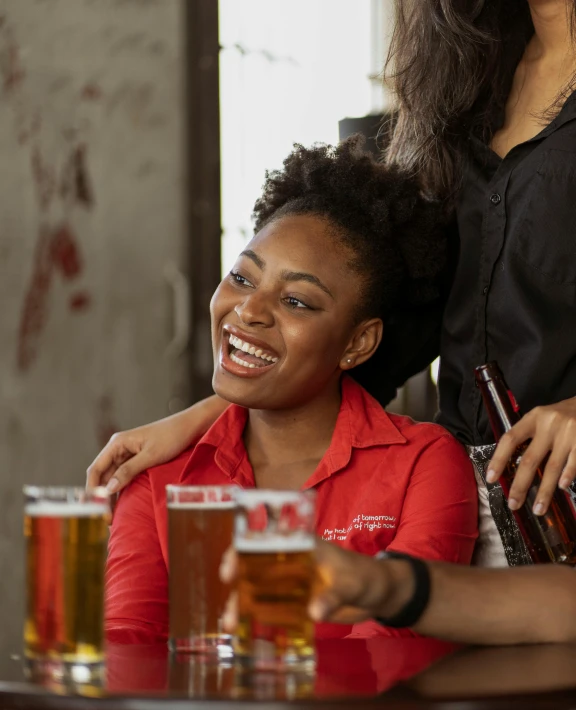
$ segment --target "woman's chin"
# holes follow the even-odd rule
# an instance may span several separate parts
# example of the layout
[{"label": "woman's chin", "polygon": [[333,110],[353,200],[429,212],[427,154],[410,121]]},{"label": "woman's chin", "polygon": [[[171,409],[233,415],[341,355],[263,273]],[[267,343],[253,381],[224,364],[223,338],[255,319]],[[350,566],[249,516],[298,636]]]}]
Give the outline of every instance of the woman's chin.
[{"label": "woman's chin", "polygon": [[271,404],[264,395],[257,380],[242,380],[238,378],[233,382],[228,374],[215,372],[212,383],[215,394],[229,403],[252,409],[269,409]]}]

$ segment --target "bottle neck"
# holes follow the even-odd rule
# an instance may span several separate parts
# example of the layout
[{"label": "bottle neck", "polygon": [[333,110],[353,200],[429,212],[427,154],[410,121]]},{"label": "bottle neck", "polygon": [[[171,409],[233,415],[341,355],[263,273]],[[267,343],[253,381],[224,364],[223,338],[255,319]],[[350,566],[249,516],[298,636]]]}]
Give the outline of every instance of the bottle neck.
[{"label": "bottle neck", "polygon": [[496,441],[497,441],[520,420],[521,416],[516,403],[512,394],[508,389],[504,381],[498,378],[495,378],[479,383],[479,385],[489,419]]}]

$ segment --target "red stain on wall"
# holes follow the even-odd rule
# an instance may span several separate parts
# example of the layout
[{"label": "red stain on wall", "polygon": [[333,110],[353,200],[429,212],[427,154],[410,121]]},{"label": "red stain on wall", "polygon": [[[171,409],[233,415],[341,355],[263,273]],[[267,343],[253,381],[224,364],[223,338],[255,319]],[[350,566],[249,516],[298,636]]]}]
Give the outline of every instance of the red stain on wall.
[{"label": "red stain on wall", "polygon": [[[83,264],[77,238],[69,224],[65,222],[55,229],[49,229],[45,224],[41,226],[34,254],[32,273],[23,304],[17,350],[17,367],[22,372],[26,372],[37,358],[41,337],[49,315],[50,292],[55,274],[59,274],[66,282],[77,279],[83,271]],[[67,212],[75,203],[89,209],[93,204],[94,200],[87,168],[86,146],[82,144],[74,147],[67,160],[59,180],[55,169],[46,163],[38,147],[32,148],[31,159],[32,176],[40,211],[46,213],[56,197],[62,201]],[[69,299],[69,310],[75,312],[86,311],[90,306],[90,295],[83,291],[76,291]]]},{"label": "red stain on wall", "polygon": [[86,292],[82,291],[74,294],[70,297],[69,302],[69,307],[71,311],[75,312],[84,311],[89,309],[91,304],[91,296]]},{"label": "red stain on wall", "polygon": [[54,266],[58,268],[64,278],[68,280],[76,278],[82,272],[82,263],[76,239],[68,225],[64,224],[52,234],[51,251],[51,259]]},{"label": "red stain on wall", "polygon": [[20,50],[11,28],[6,22],[3,16],[0,23],[0,78],[3,90],[9,92],[19,87],[25,76],[25,72],[21,63]]},{"label": "red stain on wall", "polygon": [[51,257],[51,234],[45,227],[41,227],[34,255],[33,272],[24,302],[20,324],[18,340],[17,360],[18,370],[27,371],[38,354],[39,339],[46,322],[48,314],[48,297],[53,276],[53,271]]},{"label": "red stain on wall", "polygon": [[34,146],[31,156],[31,162],[32,176],[36,191],[39,204],[42,211],[46,211],[50,205],[55,193],[56,185],[56,178],[54,170],[45,163],[38,148]]},{"label": "red stain on wall", "polygon": [[[76,238],[69,225],[65,224],[54,230],[41,226],[34,256],[32,273],[24,301],[19,330],[17,354],[17,367],[22,372],[27,372],[37,358],[41,337],[49,315],[49,298],[55,273],[60,273],[65,280],[73,280],[80,276],[83,266]],[[88,296],[84,293],[86,307]],[[81,306],[75,310],[82,310]]]},{"label": "red stain on wall", "polygon": [[88,82],[83,88],[81,92],[81,98],[85,100],[98,100],[102,97],[103,93],[101,87],[97,84],[93,82]]}]

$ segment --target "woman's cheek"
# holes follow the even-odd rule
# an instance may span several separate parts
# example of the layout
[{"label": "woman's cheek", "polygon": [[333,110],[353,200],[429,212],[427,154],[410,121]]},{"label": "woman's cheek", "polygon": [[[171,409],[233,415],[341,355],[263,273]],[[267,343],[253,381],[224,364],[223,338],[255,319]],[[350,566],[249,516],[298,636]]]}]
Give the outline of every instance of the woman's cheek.
[{"label": "woman's cheek", "polygon": [[219,285],[213,295],[210,304],[210,312],[213,319],[218,320],[221,316],[233,310],[234,304],[234,291],[224,279]]},{"label": "woman's cheek", "polygon": [[310,321],[300,326],[291,328],[285,336],[286,347],[288,352],[292,352],[298,359],[301,364],[313,364],[319,369],[323,369],[323,367],[339,361],[339,349],[337,340],[333,337],[329,329],[318,327],[318,323]]}]

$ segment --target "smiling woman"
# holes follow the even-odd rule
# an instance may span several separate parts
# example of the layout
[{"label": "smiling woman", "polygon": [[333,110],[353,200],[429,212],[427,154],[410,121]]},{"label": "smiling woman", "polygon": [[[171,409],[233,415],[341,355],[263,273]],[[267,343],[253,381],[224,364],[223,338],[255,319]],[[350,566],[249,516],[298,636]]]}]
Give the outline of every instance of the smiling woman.
[{"label": "smiling woman", "polygon": [[[284,170],[268,173],[262,198],[255,204],[255,235],[213,295],[211,307],[215,392],[231,404],[201,440],[175,460],[147,471],[122,492],[112,524],[107,582],[108,633],[115,640],[151,641],[166,637],[168,627],[167,550],[165,484],[226,485],[231,483],[247,488],[317,490],[317,534],[344,547],[372,555],[387,549],[421,557],[468,564],[476,536],[476,488],[469,461],[462,447],[442,428],[389,414],[345,373],[366,362],[386,338],[386,327],[399,304],[425,302],[436,295],[436,281],[444,262],[436,207],[420,198],[416,184],[398,172],[386,169],[364,152],[357,136],[335,148],[319,145],[307,150],[299,145],[284,163]],[[362,629],[318,627],[319,635],[404,633],[369,624]]]},{"label": "smiling woman", "polygon": [[324,217],[308,214],[285,214],[270,222],[253,238],[249,249],[241,254],[228,277],[223,280],[211,301],[215,360],[213,384],[215,392],[227,401],[260,410],[289,411],[310,401],[314,394],[326,401],[330,420],[339,403],[338,384],[342,371],[367,360],[381,340],[382,322],[377,313],[359,320],[358,309],[363,276],[349,267],[355,258],[352,249],[334,239],[334,228]]}]

